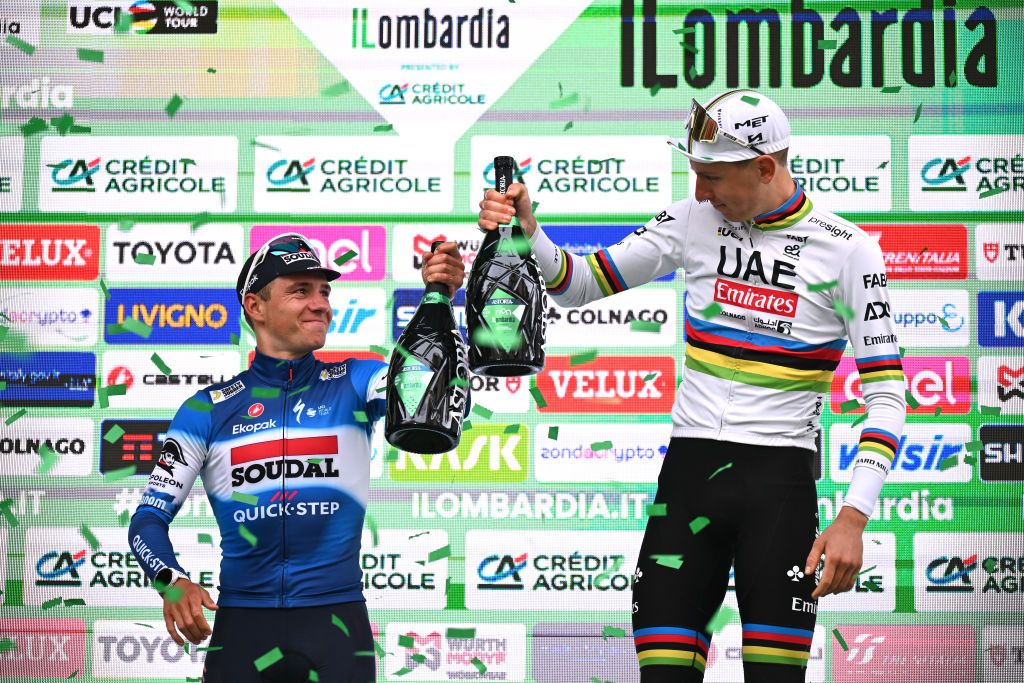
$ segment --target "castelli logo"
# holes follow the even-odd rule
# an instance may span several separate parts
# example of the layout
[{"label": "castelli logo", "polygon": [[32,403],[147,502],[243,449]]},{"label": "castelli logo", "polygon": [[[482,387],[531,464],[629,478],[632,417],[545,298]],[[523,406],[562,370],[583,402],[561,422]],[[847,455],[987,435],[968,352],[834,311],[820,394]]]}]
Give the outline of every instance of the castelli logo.
[{"label": "castelli logo", "polygon": [[262,415],[264,411],[264,405],[261,403],[253,403],[249,408],[247,412],[248,416],[252,418],[256,418]]}]

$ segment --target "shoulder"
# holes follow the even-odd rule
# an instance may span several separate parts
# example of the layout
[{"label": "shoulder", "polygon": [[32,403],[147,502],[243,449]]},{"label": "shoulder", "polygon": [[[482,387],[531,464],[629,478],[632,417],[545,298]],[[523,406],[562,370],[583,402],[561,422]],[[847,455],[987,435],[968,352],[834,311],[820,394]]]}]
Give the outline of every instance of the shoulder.
[{"label": "shoulder", "polygon": [[327,363],[318,361],[316,375],[319,382],[329,382],[343,378],[348,377],[353,384],[368,383],[379,371],[388,367],[385,362],[374,359],[360,359],[350,358],[340,361]]},{"label": "shoulder", "polygon": [[193,396],[193,400],[204,401],[216,405],[227,402],[243,394],[247,388],[249,375],[248,371],[243,371],[230,379],[220,383],[211,385],[205,389],[198,392]]}]

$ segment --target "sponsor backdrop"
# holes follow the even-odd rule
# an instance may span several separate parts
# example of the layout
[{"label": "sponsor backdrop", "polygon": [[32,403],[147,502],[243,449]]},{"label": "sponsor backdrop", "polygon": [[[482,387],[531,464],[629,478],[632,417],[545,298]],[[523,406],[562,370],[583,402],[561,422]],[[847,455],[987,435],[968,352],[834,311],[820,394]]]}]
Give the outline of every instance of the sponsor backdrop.
[{"label": "sponsor backdrop", "polygon": [[[127,546],[126,527],[177,405],[199,388],[230,377],[248,364],[253,344],[231,289],[244,258],[279,231],[302,231],[327,261],[343,257],[324,358],[383,357],[409,320],[421,295],[421,255],[435,239],[456,240],[469,267],[481,244],[474,213],[497,153],[514,155],[552,239],[575,254],[604,248],[693,190],[687,164],[664,140],[680,133],[690,102],[731,87],[757,87],[789,112],[793,133],[790,170],[816,201],[864,227],[883,247],[888,273],[863,284],[892,290],[891,308],[874,306],[856,315],[893,317],[903,351],[911,415],[865,541],[865,568],[852,592],[820,602],[808,681],[1024,681],[1024,526],[1024,140],[1020,94],[1024,17],[1017,2],[872,0],[852,4],[766,0],[746,9],[717,0],[697,5],[650,0],[366,2],[6,0],[0,10],[0,585],[0,680],[197,680],[205,653],[176,646],[165,634],[159,604]],[[474,404],[485,408],[454,452],[435,457],[393,452],[377,429],[362,565],[383,680],[638,681],[629,625],[632,572],[671,428],[668,415],[682,364],[685,284],[680,272],[579,310],[551,309],[547,366],[536,378],[473,378]],[[851,476],[862,409],[850,409],[861,388],[853,358],[843,359],[822,412],[818,488],[821,525],[833,521]],[[220,536],[199,483],[171,529],[184,565],[216,595]],[[735,617],[713,638],[707,681],[741,680],[741,628]],[[632,330],[634,318],[660,324],[657,333]],[[580,366],[569,357],[592,349],[597,359]],[[449,628],[475,629],[473,638],[450,638]],[[547,399],[540,408],[529,391],[535,385]],[[464,329],[464,295],[454,303]]]}]

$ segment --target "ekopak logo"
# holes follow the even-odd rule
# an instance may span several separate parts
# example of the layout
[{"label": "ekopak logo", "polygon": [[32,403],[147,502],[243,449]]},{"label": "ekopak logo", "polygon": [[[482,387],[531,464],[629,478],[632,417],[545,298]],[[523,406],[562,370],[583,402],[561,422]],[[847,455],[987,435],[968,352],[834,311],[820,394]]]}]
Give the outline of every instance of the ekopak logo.
[{"label": "ekopak logo", "polygon": [[1024,292],[1001,292],[978,292],[978,345],[985,347],[1024,347]]},{"label": "ekopak logo", "polygon": [[600,413],[666,413],[672,408],[676,383],[676,360],[670,356],[602,356],[586,363],[572,364],[570,356],[548,356],[543,372],[536,376],[536,384],[544,396],[547,406],[538,409],[543,412]]},{"label": "ekopak logo", "polygon": [[5,225],[0,243],[0,281],[19,280],[95,280],[98,274],[100,247],[100,228],[94,225],[63,225],[39,224],[35,225]]},{"label": "ekopak logo", "polygon": [[967,237],[966,227],[962,225],[862,225],[863,230],[880,243],[888,279],[966,279],[968,274]]},{"label": "ekopak logo", "polygon": [[[105,341],[109,344],[124,345],[147,344],[230,344],[231,334],[239,331],[239,307],[234,289],[216,289],[174,288],[162,289],[131,288],[110,290],[110,299],[106,302],[105,317]],[[117,329],[130,317],[150,328],[150,333],[146,338]]]},{"label": "ekopak logo", "polygon": [[[625,239],[628,235],[638,230],[636,226],[623,224],[597,225],[581,225],[568,224],[564,225],[544,225],[544,231],[553,243],[568,253],[585,256],[610,247]],[[675,270],[657,279],[656,281],[672,281],[675,277]]]},{"label": "ekopak logo", "polygon": [[[354,281],[384,280],[386,273],[386,229],[382,226],[329,225],[323,226],[305,226],[258,225],[253,227],[250,236],[250,251],[254,252],[273,237],[286,232],[296,232],[305,236],[308,244],[316,252],[323,266],[341,273],[341,280]],[[355,255],[337,266],[336,260],[353,251]]]},{"label": "ekopak logo", "polygon": [[[969,412],[971,404],[971,372],[968,358],[961,356],[952,357],[938,356],[916,356],[902,358],[902,364],[908,390],[918,404],[915,409],[908,402],[907,411],[911,414],[933,414],[936,408],[941,408],[944,414],[963,414]],[[843,357],[834,375],[831,393],[831,410],[836,413],[841,412],[841,404],[852,399],[863,399],[860,377],[853,357]],[[856,413],[864,410],[863,406],[849,413]]]},{"label": "ekopak logo", "polygon": [[74,676],[83,669],[86,646],[86,623],[81,619],[2,618],[0,622],[0,640],[12,641],[14,648],[0,655],[0,668],[5,680],[23,680],[31,678],[66,679]]}]

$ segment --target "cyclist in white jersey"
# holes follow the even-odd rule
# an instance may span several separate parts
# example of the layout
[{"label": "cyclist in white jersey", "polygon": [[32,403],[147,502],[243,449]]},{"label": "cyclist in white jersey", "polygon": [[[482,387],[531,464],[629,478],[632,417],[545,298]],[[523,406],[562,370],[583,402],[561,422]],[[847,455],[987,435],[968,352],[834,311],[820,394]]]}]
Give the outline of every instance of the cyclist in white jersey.
[{"label": "cyclist in white jersey", "polygon": [[[732,565],[743,628],[743,664],[747,681],[804,681],[819,597],[852,589],[863,560],[862,535],[892,461],[905,421],[904,377],[888,298],[884,263],[878,243],[857,226],[815,206],[786,168],[790,129],[786,114],[768,98],[751,90],[733,90],[691,107],[685,138],[669,142],[687,157],[697,182],[694,197],[674,203],[617,244],[587,256],[572,255],[552,243],[538,224],[525,186],[513,183],[504,196],[490,189],[480,203],[479,226],[489,231],[517,216],[528,236],[554,302],[573,308],[644,284],[682,267],[686,283],[685,364],[672,414],[672,438],[659,478],[655,503],[666,503],[667,515],[649,519],[635,575],[633,613],[634,638],[643,682],[702,680],[711,636],[706,625],[724,598]],[[829,527],[818,534],[816,493],[812,465],[819,419],[834,373],[848,342],[853,348],[866,407],[852,479],[842,507]],[[656,555],[682,555],[679,568],[657,563]],[[695,535],[687,524],[700,515],[711,523]]]}]

